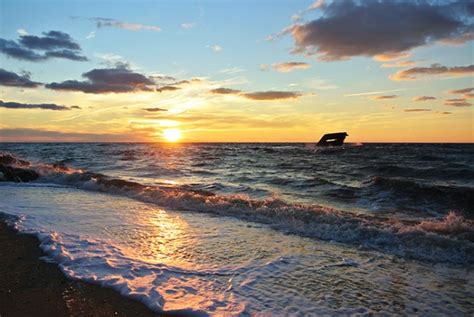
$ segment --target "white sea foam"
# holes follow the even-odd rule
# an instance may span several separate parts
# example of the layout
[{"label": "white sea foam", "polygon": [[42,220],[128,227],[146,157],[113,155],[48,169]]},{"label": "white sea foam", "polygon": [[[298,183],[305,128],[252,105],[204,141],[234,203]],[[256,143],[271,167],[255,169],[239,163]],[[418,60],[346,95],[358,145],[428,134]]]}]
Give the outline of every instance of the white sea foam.
[{"label": "white sea foam", "polygon": [[[311,239],[283,234],[264,225],[252,225],[233,218],[186,212],[172,212],[122,197],[84,191],[66,187],[19,184],[2,184],[0,190],[5,198],[0,201],[0,210],[19,216],[12,221],[20,231],[37,235],[46,254],[45,260],[56,263],[68,277],[111,287],[123,295],[139,300],[155,311],[183,311],[190,315],[277,315],[392,314],[407,314],[416,311],[423,314],[438,313],[463,314],[470,309],[461,303],[473,295],[473,287],[460,288],[458,283],[445,283],[442,290],[435,287],[436,281],[464,280],[467,286],[473,282],[462,268],[444,266],[432,268],[416,262],[396,260],[382,253],[361,250],[336,243],[316,243]],[[438,297],[442,295],[445,303],[440,306]]]}]

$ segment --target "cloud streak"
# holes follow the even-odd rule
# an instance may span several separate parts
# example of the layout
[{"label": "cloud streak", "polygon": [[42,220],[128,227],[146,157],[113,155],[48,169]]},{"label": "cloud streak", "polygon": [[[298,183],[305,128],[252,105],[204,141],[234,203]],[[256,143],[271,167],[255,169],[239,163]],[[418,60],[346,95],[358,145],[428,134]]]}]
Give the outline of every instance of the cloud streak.
[{"label": "cloud streak", "polygon": [[469,92],[474,91],[474,87],[468,87],[470,88],[466,88],[455,90],[450,90],[449,93],[452,94],[462,94],[471,93]]},{"label": "cloud streak", "polygon": [[407,67],[411,67],[416,65],[415,62],[411,61],[396,61],[392,63],[384,63],[379,66],[382,68],[398,68]]},{"label": "cloud streak", "polygon": [[235,95],[240,93],[241,91],[242,90],[238,90],[227,88],[216,88],[218,89],[214,89],[210,90],[210,93],[215,94],[233,94]]},{"label": "cloud streak", "polygon": [[464,98],[457,98],[455,99],[448,99],[444,101],[444,105],[448,106],[457,107],[469,107],[473,105]]},{"label": "cloud streak", "polygon": [[213,94],[231,95],[235,95],[243,97],[249,99],[254,100],[267,101],[271,100],[294,99],[298,98],[302,96],[302,92],[288,91],[269,91],[247,92],[243,92],[240,90],[236,90],[228,88],[219,88],[208,91]]},{"label": "cloud streak", "polygon": [[149,31],[159,32],[162,30],[160,26],[142,24],[136,23],[132,23],[120,21],[115,19],[99,17],[92,18],[92,19],[96,24],[97,28],[102,28],[109,27],[123,29],[131,31],[140,31],[144,30]]},{"label": "cloud streak", "polygon": [[407,89],[401,88],[399,89],[388,90],[382,91],[375,91],[367,92],[355,93],[344,95],[347,97],[351,97],[362,96],[371,95],[387,93],[392,92],[403,91]]},{"label": "cloud streak", "polygon": [[432,111],[431,109],[423,108],[412,108],[410,109],[404,109],[404,112],[427,112]]},{"label": "cloud streak", "polygon": [[55,142],[59,141],[72,142],[81,142],[85,141],[102,142],[120,142],[134,140],[136,134],[114,134],[102,133],[98,134],[92,133],[68,132],[38,129],[24,128],[4,128],[0,130],[0,140],[5,141],[50,141]]},{"label": "cloud streak", "polygon": [[14,109],[34,109],[51,110],[62,111],[74,109],[80,109],[80,107],[78,106],[74,106],[70,107],[61,105],[53,104],[29,104],[14,102],[4,102],[0,99],[0,106],[1,108]]},{"label": "cloud streak", "polygon": [[30,75],[27,73],[20,75],[17,74],[13,72],[10,72],[4,69],[0,69],[0,85],[7,86],[27,88],[35,88],[41,85],[41,83],[30,80]]},{"label": "cloud streak", "polygon": [[156,107],[154,108],[143,108],[144,111],[151,112],[165,112],[169,110],[162,108]]},{"label": "cloud streak", "polygon": [[412,101],[417,102],[422,102],[431,100],[435,100],[438,98],[431,96],[417,96],[413,98]]},{"label": "cloud streak", "polygon": [[450,92],[448,93],[455,94],[463,94],[463,97],[466,98],[474,98],[474,87],[469,87],[471,88],[466,88],[455,90],[448,91]]},{"label": "cloud streak", "polygon": [[468,76],[474,74],[474,65],[462,66],[447,67],[440,64],[433,64],[429,67],[417,67],[399,71],[394,74],[389,76],[390,79],[396,81],[412,80],[416,80],[421,77],[430,76],[450,76],[461,77]]},{"label": "cloud streak", "polygon": [[[283,63],[275,63],[271,65],[271,67],[274,70],[278,72],[285,73],[291,72],[295,70],[302,70],[309,69],[312,65],[304,62],[285,62]],[[267,70],[270,66],[270,65],[264,64],[260,65],[261,70]]]},{"label": "cloud streak", "polygon": [[374,100],[383,100],[394,99],[398,97],[397,95],[383,95],[379,96],[375,96],[371,98]]}]

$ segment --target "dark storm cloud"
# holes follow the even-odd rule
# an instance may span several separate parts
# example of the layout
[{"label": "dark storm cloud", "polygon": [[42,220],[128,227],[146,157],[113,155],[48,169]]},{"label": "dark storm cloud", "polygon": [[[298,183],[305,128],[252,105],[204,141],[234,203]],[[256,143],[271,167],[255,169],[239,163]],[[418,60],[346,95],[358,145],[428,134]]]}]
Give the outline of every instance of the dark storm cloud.
[{"label": "dark storm cloud", "polygon": [[428,96],[417,96],[412,99],[412,100],[416,102],[421,102],[430,100],[434,100],[438,99],[436,97]]},{"label": "dark storm cloud", "polygon": [[71,38],[69,34],[63,32],[57,31],[51,31],[47,32],[43,32],[43,36],[24,35],[20,36],[19,43],[23,46],[27,48],[32,49],[45,50],[45,51],[58,49],[81,50],[80,46]]},{"label": "dark storm cloud", "polygon": [[118,62],[114,68],[108,68],[94,69],[81,75],[87,80],[68,80],[61,82],[55,82],[45,85],[45,87],[54,90],[78,91],[86,93],[100,94],[101,93],[124,93],[144,91],[154,92],[162,92],[179,90],[184,85],[196,82],[199,79],[184,80],[172,83],[169,83],[170,76],[148,76],[137,72],[130,69],[128,64]]},{"label": "dark storm cloud", "polygon": [[31,81],[30,78],[29,74],[25,74],[19,75],[13,72],[10,72],[4,69],[0,69],[0,85],[6,86],[10,86],[28,88],[33,88],[37,87],[42,84],[38,82]]},{"label": "dark storm cloud", "polygon": [[47,88],[55,90],[80,91],[86,93],[92,93],[96,94],[105,93],[123,93],[141,91],[154,91],[155,82],[150,78],[142,74],[133,71],[124,67],[113,68],[94,69],[81,75],[87,79],[83,81],[73,80],[68,80],[58,83],[54,82],[44,86]]},{"label": "dark storm cloud", "polygon": [[11,40],[7,40],[0,38],[0,52],[10,57],[15,58],[20,60],[35,61],[43,61],[47,59],[46,55],[38,54],[32,50],[23,47],[19,45],[15,42]]},{"label": "dark storm cloud", "polygon": [[13,102],[4,102],[0,99],[0,106],[1,108],[14,109],[33,109],[54,110],[62,111],[67,110],[71,110],[72,108],[76,109],[80,109],[80,107],[76,106],[69,107],[61,105],[53,104],[29,104]]},{"label": "dark storm cloud", "polygon": [[318,18],[307,23],[293,25],[283,30],[280,34],[291,34],[295,44],[292,52],[318,56],[319,60],[331,61],[348,59],[355,56],[383,57],[399,58],[403,52],[441,40],[462,42],[473,39],[474,27],[472,20],[472,5],[465,1],[447,4],[433,3],[422,1],[353,1],[334,1],[321,9],[322,15]]},{"label": "dark storm cloud", "polygon": [[299,92],[289,91],[263,91],[247,93],[241,91],[228,88],[218,88],[209,91],[210,93],[215,94],[232,95],[236,95],[244,97],[248,99],[257,100],[273,100],[286,99],[297,98],[303,95]]},{"label": "dark storm cloud", "polygon": [[81,47],[66,33],[58,31],[43,32],[43,36],[23,35],[20,38],[18,42],[11,40],[7,40],[0,38],[0,52],[10,57],[17,59],[35,62],[44,61],[53,58],[59,58],[77,61],[88,61],[87,57],[81,55]]},{"label": "dark storm cloud", "polygon": [[417,67],[399,71],[389,77],[391,79],[396,81],[409,80],[413,80],[417,79],[421,76],[429,76],[446,75],[457,76],[461,77],[464,76],[468,76],[474,73],[474,65],[462,66],[449,67],[438,64],[433,64],[429,67]]}]

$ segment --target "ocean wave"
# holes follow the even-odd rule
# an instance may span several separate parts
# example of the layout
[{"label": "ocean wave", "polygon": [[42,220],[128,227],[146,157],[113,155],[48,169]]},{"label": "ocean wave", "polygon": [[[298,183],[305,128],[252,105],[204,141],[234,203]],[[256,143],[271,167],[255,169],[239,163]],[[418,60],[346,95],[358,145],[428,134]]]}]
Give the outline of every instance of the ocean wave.
[{"label": "ocean wave", "polygon": [[[474,222],[452,212],[442,220],[408,221],[401,221],[380,217],[354,214],[322,206],[287,202],[275,197],[264,199],[252,199],[245,195],[219,195],[211,191],[174,186],[149,186],[88,171],[43,164],[30,164],[29,168],[35,170],[40,176],[37,182],[60,184],[91,191],[98,191],[125,196],[171,209],[206,213],[239,218],[243,220],[268,224],[272,227],[285,232],[323,240],[355,245],[361,248],[375,249],[392,254],[422,260],[457,263],[474,263]],[[410,185],[412,190],[418,190],[418,185],[391,179],[378,178],[372,181],[374,186],[405,191],[410,195]],[[446,194],[439,189],[424,188],[420,190],[434,190],[432,196]],[[8,161],[19,169],[17,162],[22,161],[14,157]],[[467,201],[471,200],[454,191],[454,194]],[[4,157],[0,153],[0,163]],[[471,193],[468,188],[464,194]]]},{"label": "ocean wave", "polygon": [[390,191],[399,197],[403,197],[405,199],[410,199],[414,201],[426,201],[426,203],[436,203],[442,205],[450,205],[462,211],[467,217],[472,218],[472,206],[474,206],[474,188],[470,187],[456,186],[446,186],[430,184],[426,184],[414,179],[405,179],[377,176],[371,179],[368,183],[368,187],[377,192],[384,191]]},{"label": "ocean wave", "polygon": [[454,167],[452,163],[447,166],[439,167],[414,167],[402,165],[394,164],[382,164],[374,166],[367,166],[367,169],[375,171],[377,174],[381,174],[385,176],[399,176],[422,178],[430,178],[434,177],[442,179],[464,179],[469,180],[474,178],[474,172],[465,165],[455,166]]}]

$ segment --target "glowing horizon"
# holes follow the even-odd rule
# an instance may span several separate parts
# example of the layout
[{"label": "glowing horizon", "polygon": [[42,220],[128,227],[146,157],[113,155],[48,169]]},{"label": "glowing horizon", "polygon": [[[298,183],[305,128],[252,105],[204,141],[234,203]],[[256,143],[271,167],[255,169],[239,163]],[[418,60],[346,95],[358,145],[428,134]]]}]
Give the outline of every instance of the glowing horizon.
[{"label": "glowing horizon", "polygon": [[[316,142],[323,133],[346,131],[349,135],[347,142],[399,142],[474,143],[472,100],[474,96],[473,34],[467,4],[445,1],[433,3],[386,2],[376,5],[371,2],[298,1],[255,4],[250,11],[245,3],[206,3],[190,5],[142,2],[139,6],[127,1],[118,6],[99,1],[92,11],[80,1],[72,1],[66,6],[59,6],[52,2],[18,1],[4,0],[2,4],[2,28],[0,32],[0,84],[2,93],[0,105],[0,142],[171,142],[299,142]],[[337,18],[346,34],[342,35],[327,23]],[[381,14],[400,14],[396,22],[380,19]],[[371,24],[359,24],[360,16],[370,16]],[[386,32],[382,36],[371,28],[372,24]],[[436,15],[436,22],[420,17]],[[180,135],[169,136],[166,131],[179,131]],[[273,16],[262,23],[262,16]]]}]

